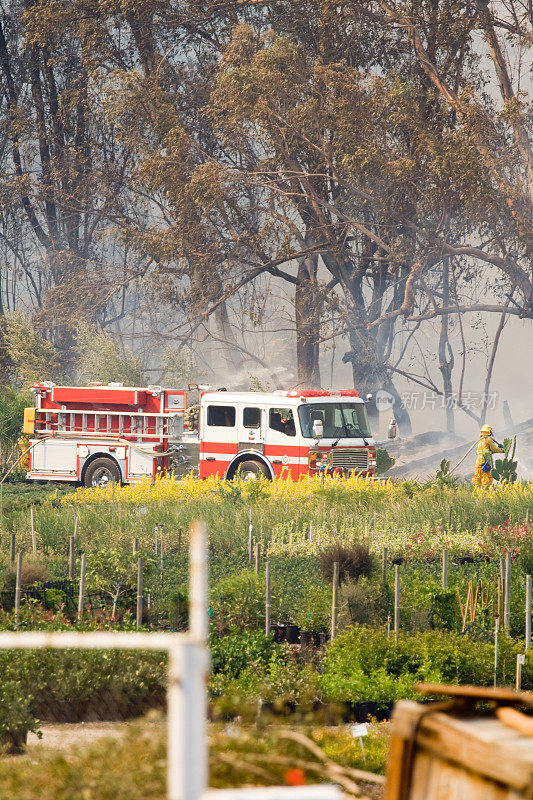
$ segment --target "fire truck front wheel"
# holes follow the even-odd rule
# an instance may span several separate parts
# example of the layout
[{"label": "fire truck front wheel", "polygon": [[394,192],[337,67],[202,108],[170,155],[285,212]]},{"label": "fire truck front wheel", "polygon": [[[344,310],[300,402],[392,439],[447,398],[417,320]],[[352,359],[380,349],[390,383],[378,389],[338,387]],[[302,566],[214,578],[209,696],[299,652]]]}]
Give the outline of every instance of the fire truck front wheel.
[{"label": "fire truck front wheel", "polygon": [[121,483],[121,474],[118,466],[111,458],[101,457],[90,462],[85,471],[83,483],[87,488],[100,486],[104,487],[111,483]]},{"label": "fire truck front wheel", "polygon": [[238,471],[242,479],[247,481],[252,480],[258,480],[262,477],[267,478],[271,478],[265,465],[257,461],[249,460],[241,463],[238,468]]}]

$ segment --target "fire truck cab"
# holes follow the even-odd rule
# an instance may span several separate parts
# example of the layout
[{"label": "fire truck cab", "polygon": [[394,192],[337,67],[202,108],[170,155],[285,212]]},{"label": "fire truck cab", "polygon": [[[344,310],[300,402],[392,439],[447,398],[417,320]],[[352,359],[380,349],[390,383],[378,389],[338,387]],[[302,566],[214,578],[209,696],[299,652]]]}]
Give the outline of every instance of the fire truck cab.
[{"label": "fire truck cab", "polygon": [[238,470],[243,478],[250,479],[261,475],[271,479],[282,475],[296,480],[304,474],[315,474],[326,471],[345,474],[355,471],[364,475],[373,475],[375,470],[375,448],[369,425],[364,402],[354,390],[342,390],[336,393],[321,390],[291,391],[269,393],[251,392],[247,393],[219,392],[206,393],[202,396],[200,420],[200,457],[199,472],[201,479],[215,474],[232,479]]},{"label": "fire truck cab", "polygon": [[132,483],[171,471],[177,478],[193,471],[200,479],[215,475],[232,480],[238,473],[245,479],[286,477],[298,480],[302,475],[324,473],[373,475],[376,467],[375,450],[364,403],[356,391],[292,390],[269,393],[212,391],[194,384],[185,389],[168,389],[158,386],[128,387],[118,384],[65,387],[47,383],[36,383],[33,388],[36,398],[36,407],[26,409],[24,432],[32,436],[28,478],[35,480],[80,482],[86,486],[104,486],[111,482]]}]

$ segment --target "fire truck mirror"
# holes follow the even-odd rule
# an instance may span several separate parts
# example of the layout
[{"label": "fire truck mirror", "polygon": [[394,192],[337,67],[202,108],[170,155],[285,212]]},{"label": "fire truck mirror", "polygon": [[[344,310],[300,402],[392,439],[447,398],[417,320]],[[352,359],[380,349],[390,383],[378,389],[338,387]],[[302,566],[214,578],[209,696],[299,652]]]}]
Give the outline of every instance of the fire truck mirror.
[{"label": "fire truck mirror", "polygon": [[313,426],[312,430],[313,434],[313,438],[318,440],[323,438],[323,421],[320,419],[315,419],[313,422]]}]

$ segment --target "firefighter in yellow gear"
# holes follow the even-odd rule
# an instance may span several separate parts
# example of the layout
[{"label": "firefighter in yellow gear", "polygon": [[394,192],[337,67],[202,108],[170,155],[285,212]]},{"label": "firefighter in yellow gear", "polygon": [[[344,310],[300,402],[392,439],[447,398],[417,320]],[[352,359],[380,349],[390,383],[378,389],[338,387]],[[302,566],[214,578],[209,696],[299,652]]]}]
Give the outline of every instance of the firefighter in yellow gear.
[{"label": "firefighter in yellow gear", "polygon": [[477,456],[474,475],[472,481],[474,486],[479,487],[490,487],[493,482],[493,477],[491,473],[493,466],[493,454],[498,453],[504,453],[503,446],[497,443],[492,437],[493,431],[491,425],[484,425],[480,430],[480,437],[477,443],[476,448]]},{"label": "firefighter in yellow gear", "polygon": [[24,454],[20,461],[20,468],[23,469],[29,470],[30,466],[30,452],[23,453],[30,445],[29,437],[23,434],[19,438],[17,443],[20,451]]}]

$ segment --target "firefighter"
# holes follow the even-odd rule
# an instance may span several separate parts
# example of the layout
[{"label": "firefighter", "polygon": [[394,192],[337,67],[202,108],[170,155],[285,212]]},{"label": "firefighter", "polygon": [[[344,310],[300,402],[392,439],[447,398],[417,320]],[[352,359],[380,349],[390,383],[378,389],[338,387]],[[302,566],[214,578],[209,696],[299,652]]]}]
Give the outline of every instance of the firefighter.
[{"label": "firefighter", "polygon": [[493,459],[492,457],[494,453],[504,453],[503,446],[496,442],[492,437],[493,431],[491,425],[484,425],[480,430],[480,436],[476,447],[477,457],[474,474],[472,482],[475,487],[490,487],[493,482],[492,470],[493,466]]},{"label": "firefighter", "polygon": [[25,454],[21,456],[20,464],[20,468],[23,469],[29,470],[30,466],[30,455],[29,451],[25,452],[30,446],[30,442],[29,437],[22,433],[17,442],[20,452]]}]

